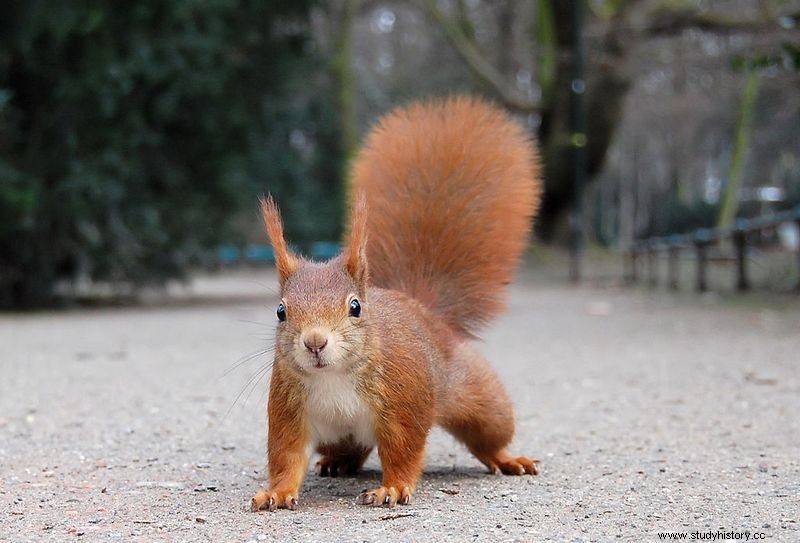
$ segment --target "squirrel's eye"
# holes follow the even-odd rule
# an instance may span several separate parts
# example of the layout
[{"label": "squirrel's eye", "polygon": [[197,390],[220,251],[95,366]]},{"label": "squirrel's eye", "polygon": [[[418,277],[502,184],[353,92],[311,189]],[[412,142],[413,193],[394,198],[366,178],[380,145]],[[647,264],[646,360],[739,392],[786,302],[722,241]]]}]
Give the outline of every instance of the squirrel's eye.
[{"label": "squirrel's eye", "polygon": [[357,299],[353,299],[349,305],[349,315],[353,317],[360,317],[361,311],[361,305]]},{"label": "squirrel's eye", "polygon": [[278,304],[277,313],[278,320],[282,322],[286,320],[286,310],[284,305],[282,302]]}]

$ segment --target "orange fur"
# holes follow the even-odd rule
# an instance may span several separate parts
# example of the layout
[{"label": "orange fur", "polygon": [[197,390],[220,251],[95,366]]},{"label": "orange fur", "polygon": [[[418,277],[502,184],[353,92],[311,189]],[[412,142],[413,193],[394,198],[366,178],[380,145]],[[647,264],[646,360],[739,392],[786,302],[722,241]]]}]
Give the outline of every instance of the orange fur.
[{"label": "orange fur", "polygon": [[299,264],[297,257],[290,252],[284,238],[283,227],[279,210],[273,198],[270,196],[260,200],[260,204],[262,215],[270,241],[274,251],[275,259],[281,286],[289,276],[295,272]]},{"label": "orange fur", "polygon": [[274,369],[270,389],[270,401],[268,405],[268,415],[270,422],[268,433],[268,462],[272,489],[268,491],[261,491],[251,499],[251,511],[257,511],[265,507],[271,510],[281,507],[293,509],[297,503],[299,489],[305,477],[308,461],[306,449],[308,444],[308,436],[303,415],[303,407],[304,395],[301,388],[284,367],[279,366]]},{"label": "orange fur", "polygon": [[353,166],[352,181],[354,192],[364,195],[371,208],[366,228],[370,235],[367,250],[373,285],[400,290],[421,301],[445,319],[453,329],[463,334],[474,332],[501,311],[504,287],[509,282],[528,239],[531,219],[537,210],[541,192],[538,157],[528,134],[503,111],[481,100],[461,97],[414,104],[397,110],[382,119],[369,135]]},{"label": "orange fur", "polygon": [[391,114],[374,131],[353,167],[357,196],[343,254],[327,263],[308,262],[288,252],[279,214],[271,198],[262,203],[265,222],[276,256],[286,319],[277,326],[274,368],[270,387],[268,443],[270,489],[259,492],[252,500],[252,510],[295,507],[307,466],[309,446],[314,445],[322,456],[317,465],[319,475],[345,475],[356,471],[376,445],[383,469],[383,485],[359,496],[362,504],[390,506],[409,503],[423,469],[425,442],[433,424],[442,425],[491,470],[509,474],[537,473],[536,460],[511,455],[506,448],[514,434],[513,408],[505,390],[485,359],[468,343],[471,332],[500,311],[503,287],[510,279],[525,242],[539,195],[535,154],[527,135],[500,111],[478,100],[455,99],[414,105]]},{"label": "orange fur", "polygon": [[366,287],[368,279],[366,248],[367,238],[367,207],[366,200],[363,194],[358,194],[354,206],[353,217],[348,244],[345,253],[346,260],[345,267],[347,271],[359,285],[363,289]]}]

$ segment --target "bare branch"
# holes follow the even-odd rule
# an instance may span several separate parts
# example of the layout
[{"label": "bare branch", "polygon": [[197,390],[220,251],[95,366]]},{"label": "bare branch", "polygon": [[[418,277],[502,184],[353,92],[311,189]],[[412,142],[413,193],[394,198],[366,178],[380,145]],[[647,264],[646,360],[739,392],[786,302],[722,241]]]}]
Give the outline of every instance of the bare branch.
[{"label": "bare branch", "polygon": [[523,112],[534,112],[540,109],[540,104],[522,95],[513,85],[508,83],[500,72],[481,54],[473,38],[466,34],[462,26],[449,18],[438,6],[436,0],[411,0],[415,5],[427,11],[434,20],[439,24],[449,41],[473,73],[493,88],[498,94],[505,105],[511,109]]},{"label": "bare branch", "polygon": [[667,5],[661,5],[650,13],[645,32],[651,35],[672,35],[677,34],[687,29],[692,28],[714,33],[725,34],[735,32],[758,32],[778,28],[775,18],[770,17],[742,18],[722,13],[708,12],[701,11],[695,7],[671,7]]}]

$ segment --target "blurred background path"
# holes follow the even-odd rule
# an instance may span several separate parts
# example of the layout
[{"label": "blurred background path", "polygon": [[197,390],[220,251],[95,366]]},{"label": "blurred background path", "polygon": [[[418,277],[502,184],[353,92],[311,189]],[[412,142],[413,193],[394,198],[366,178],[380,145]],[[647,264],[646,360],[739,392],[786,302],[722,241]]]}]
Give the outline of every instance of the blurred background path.
[{"label": "blurred background path", "polygon": [[258,372],[270,359],[264,354],[236,366],[236,361],[270,344],[275,301],[272,272],[258,271],[198,279],[190,291],[177,292],[149,306],[0,316],[0,541],[130,540],[149,541],[357,541],[368,540],[557,541],[658,540],[658,531],[762,531],[769,542],[800,540],[800,375],[798,371],[800,309],[771,304],[733,303],[717,298],[675,298],[659,293],[585,287],[576,289],[526,276],[512,287],[509,311],[486,336],[482,348],[504,379],[517,406],[518,430],[514,450],[543,460],[540,477],[511,478],[490,475],[446,434],[436,429],[429,440],[427,468],[413,505],[390,510],[356,507],[355,495],[379,481],[379,464],[374,454],[359,479],[323,479],[309,474],[298,512],[249,513],[249,498],[265,481],[265,402],[268,377]]}]

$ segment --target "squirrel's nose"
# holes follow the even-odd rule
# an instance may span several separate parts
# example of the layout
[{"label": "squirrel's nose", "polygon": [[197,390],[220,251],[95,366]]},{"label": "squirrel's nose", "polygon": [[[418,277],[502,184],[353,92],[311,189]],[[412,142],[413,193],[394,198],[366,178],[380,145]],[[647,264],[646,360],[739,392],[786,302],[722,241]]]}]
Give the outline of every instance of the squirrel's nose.
[{"label": "squirrel's nose", "polygon": [[327,335],[315,330],[305,335],[303,342],[305,346],[313,354],[317,355],[324,349],[328,342]]}]

